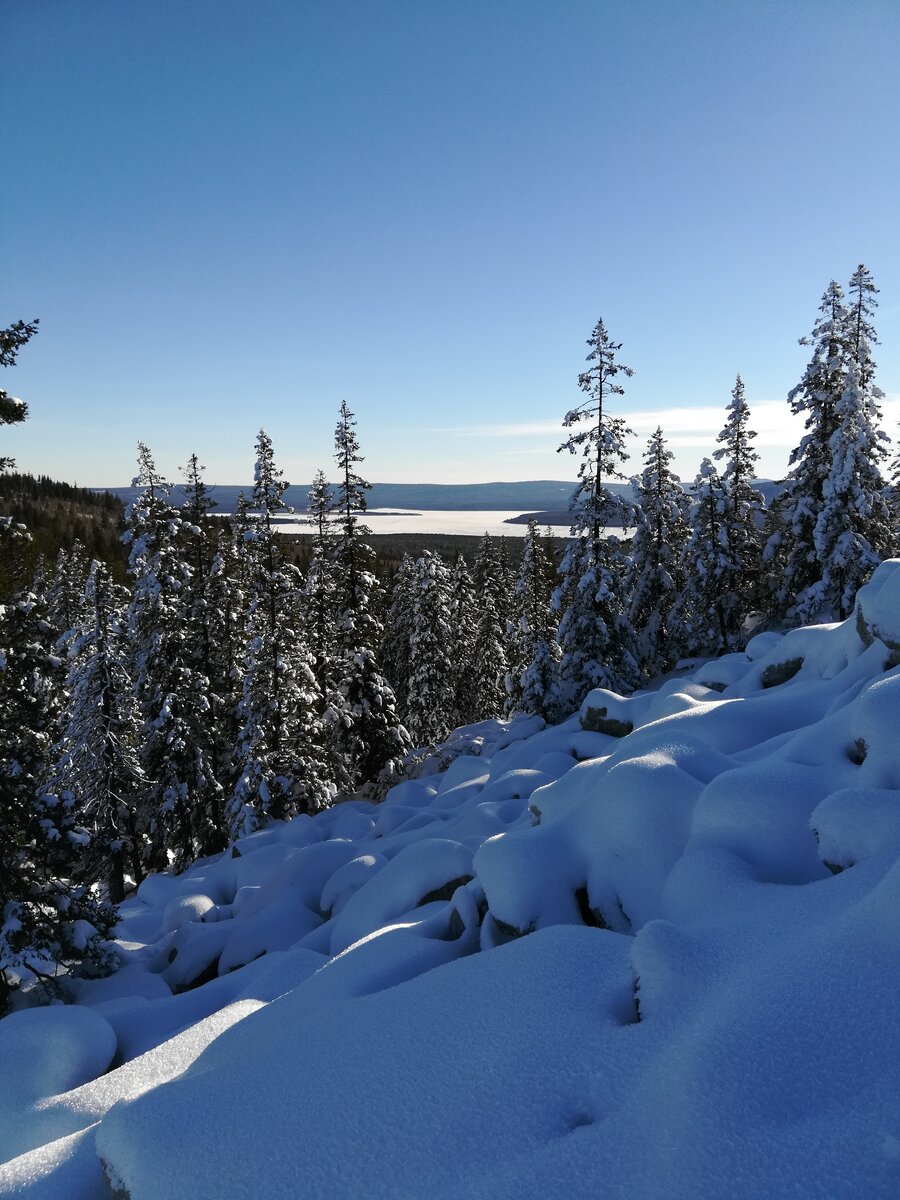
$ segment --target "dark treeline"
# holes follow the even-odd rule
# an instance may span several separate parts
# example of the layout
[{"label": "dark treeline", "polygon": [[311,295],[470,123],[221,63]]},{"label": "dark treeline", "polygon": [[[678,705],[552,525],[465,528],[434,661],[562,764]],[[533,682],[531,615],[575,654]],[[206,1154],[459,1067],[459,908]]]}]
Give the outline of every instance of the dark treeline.
[{"label": "dark treeline", "polygon": [[[675,668],[679,659],[741,651],[755,630],[848,617],[857,591],[880,560],[897,552],[897,486],[881,474],[888,457],[873,363],[875,287],[862,266],[851,279],[848,300],[837,283],[829,284],[810,338],[810,361],[788,401],[806,424],[786,479],[768,510],[753,484],[757,455],[743,380],[737,376],[716,445],[689,489],[675,477],[662,428],[650,437],[631,503],[608,483],[622,478],[627,424],[611,410],[631,373],[601,320],[591,333],[586,369],[578,377],[584,400],[564,416],[570,436],[560,449],[581,459],[571,510],[572,534],[560,559],[533,521],[513,554],[504,539],[481,538],[469,554],[405,553],[386,582],[379,580],[364,518],[368,498],[353,415],[344,403],[336,427],[333,481],[318,473],[308,497],[314,533],[293,545],[277,530],[287,488],[264,430],[256,441],[255,483],[230,522],[212,516],[214,498],[193,455],[177,491],[160,477],[149,448],[139,445],[138,493],[123,514],[126,582],[77,539],[35,572],[28,529],[8,516],[0,525],[11,596],[0,621],[0,893],[5,921],[0,938],[0,979],[5,994],[24,981],[51,989],[57,964],[104,971],[111,962],[103,944],[117,902],[150,871],[184,869],[194,858],[223,850],[267,822],[313,812],[350,795],[377,798],[415,764],[413,750],[433,746],[459,725],[520,713],[563,721],[596,686],[626,693]],[[634,530],[629,542],[609,533],[610,528]]]},{"label": "dark treeline", "polygon": [[[122,546],[124,507],[120,500],[109,493],[101,493],[68,485],[43,476],[9,472],[0,474],[0,513],[14,522],[23,524],[31,536],[21,556],[27,569],[34,573],[41,561],[53,563],[60,550],[79,542],[91,557],[105,561],[118,580],[124,582],[127,562]],[[10,594],[13,585],[7,563],[0,565],[0,602]]]}]

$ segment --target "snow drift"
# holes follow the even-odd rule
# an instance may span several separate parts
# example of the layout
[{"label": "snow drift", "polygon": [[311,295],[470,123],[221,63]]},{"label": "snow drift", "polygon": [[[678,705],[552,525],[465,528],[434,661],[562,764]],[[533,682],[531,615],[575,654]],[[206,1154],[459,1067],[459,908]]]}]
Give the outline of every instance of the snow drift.
[{"label": "snow drift", "polygon": [[900,666],[900,561],[881,565],[847,623],[758,636],[748,647],[628,699],[595,691],[571,720],[549,729],[534,719],[484,723],[455,733],[443,758],[450,766],[397,786],[381,806],[355,801],[263,831],[179,876],[154,876],[125,907],[118,933],[123,968],[109,979],[75,983],[75,1005],[17,1012],[0,1024],[4,1093],[0,1102],[0,1194],[77,1200],[114,1195],[144,1200],[233,1196],[366,1198],[626,1198],[893,1197],[900,1194],[900,1021]]}]

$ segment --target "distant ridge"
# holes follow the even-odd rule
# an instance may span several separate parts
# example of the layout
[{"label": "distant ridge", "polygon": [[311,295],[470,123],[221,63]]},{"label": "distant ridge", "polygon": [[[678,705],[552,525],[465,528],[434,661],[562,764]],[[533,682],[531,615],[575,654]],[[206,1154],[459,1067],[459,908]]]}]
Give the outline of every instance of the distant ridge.
[{"label": "distant ridge", "polygon": [[[569,481],[537,480],[533,481],[495,482],[464,484],[415,483],[374,483],[369,494],[367,507],[375,509],[426,511],[440,510],[457,511],[506,511],[524,514],[538,514],[540,523],[565,514],[565,524],[568,520],[569,502],[577,484]],[[253,484],[243,485],[210,485],[220,513],[234,513],[240,491],[250,496]],[[296,511],[305,512],[310,484],[294,484],[287,489],[286,501]],[[140,489],[132,487],[110,487],[89,490],[109,492],[127,504],[139,494]],[[780,489],[780,485],[768,480],[754,480],[769,506]],[[632,500],[634,496],[630,482],[604,484],[612,491]],[[176,483],[173,490],[173,503],[179,504],[180,488]]]},{"label": "distant ridge", "polygon": [[[368,498],[368,507],[411,510],[557,511],[567,511],[576,483],[568,481],[539,480],[527,481],[460,484],[416,483],[412,484],[374,483]],[[252,483],[242,487],[238,485],[218,485],[213,487],[213,494],[221,512],[233,512],[242,489],[248,497],[252,490]],[[287,489],[286,500],[295,510],[305,511],[310,484],[296,484]],[[105,489],[127,503],[138,495],[139,489],[131,487],[112,487]],[[612,487],[630,494],[630,485],[620,484]],[[179,491],[177,484],[172,494],[176,501]]]}]

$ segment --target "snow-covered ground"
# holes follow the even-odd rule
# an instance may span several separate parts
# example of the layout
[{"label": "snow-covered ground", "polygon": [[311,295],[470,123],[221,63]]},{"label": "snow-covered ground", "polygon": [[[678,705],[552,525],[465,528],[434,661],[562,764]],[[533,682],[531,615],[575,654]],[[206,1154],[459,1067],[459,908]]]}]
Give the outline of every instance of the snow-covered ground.
[{"label": "snow-covered ground", "polygon": [[845,624],[758,636],[748,647],[628,699],[595,691],[571,720],[549,729],[536,719],[485,723],[454,734],[450,766],[397,786],[381,806],[353,802],[261,832],[179,877],[151,877],[122,911],[120,973],[78,985],[77,1004],[18,1012],[0,1023],[0,1194],[78,1200],[113,1195],[142,1200],[249,1198],[564,1200],[773,1200],[780,1197],[883,1200],[900,1196],[900,667],[900,562],[882,565]]}]

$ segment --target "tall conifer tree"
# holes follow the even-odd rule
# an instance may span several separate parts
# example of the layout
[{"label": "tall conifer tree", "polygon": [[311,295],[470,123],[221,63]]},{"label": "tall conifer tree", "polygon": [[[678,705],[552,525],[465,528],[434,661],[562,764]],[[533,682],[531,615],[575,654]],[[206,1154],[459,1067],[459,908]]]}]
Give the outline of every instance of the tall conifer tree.
[{"label": "tall conifer tree", "polygon": [[452,659],[452,634],[450,612],[450,575],[440,556],[426,552],[415,563],[412,582],[413,616],[409,654],[409,686],[406,723],[415,746],[424,746],[442,741],[453,727],[452,721],[456,713],[455,671]]},{"label": "tall conifer tree", "polygon": [[550,690],[556,670],[559,654],[551,612],[552,580],[552,563],[536,522],[533,518],[528,524],[523,546],[523,553],[515,588],[515,616],[511,646],[511,660],[507,680],[507,711],[546,716]]},{"label": "tall conifer tree", "polygon": [[391,583],[391,596],[386,616],[385,627],[381,648],[381,656],[386,676],[390,680],[396,699],[398,712],[405,725],[409,695],[410,653],[413,625],[415,562],[409,554],[404,555]]},{"label": "tall conifer tree", "polygon": [[624,606],[623,584],[628,562],[617,538],[603,534],[607,523],[627,524],[631,509],[604,484],[604,480],[623,477],[618,465],[627,458],[624,443],[628,430],[623,419],[609,414],[609,400],[625,391],[618,377],[630,377],[634,371],[616,360],[621,345],[612,341],[601,319],[589,337],[588,369],[579,375],[579,385],[588,398],[565,415],[564,425],[575,430],[559,450],[581,454],[580,480],[572,499],[572,537],[560,566],[562,581],[555,594],[554,605],[560,616],[558,639],[562,651],[551,707],[559,719],[576,709],[588,691],[597,685],[625,692],[637,685],[640,677]]},{"label": "tall conifer tree", "polygon": [[80,871],[85,831],[78,826],[72,802],[41,794],[54,734],[56,669],[47,638],[48,625],[37,597],[25,590],[3,609],[0,619],[0,879],[0,1015],[5,1008],[11,994],[23,981],[39,986],[47,999],[58,995],[57,973],[62,968],[80,967],[82,971],[104,973],[114,962],[104,942],[114,920],[111,908],[74,880]]},{"label": "tall conifer tree", "polygon": [[353,414],[343,400],[335,433],[335,460],[337,467],[334,507],[340,529],[335,548],[335,589],[338,660],[336,667],[336,688],[332,694],[334,747],[345,775],[344,787],[352,792],[361,788],[378,792],[398,769],[408,745],[407,736],[396,711],[396,698],[375,656],[383,629],[376,615],[378,604],[378,583],[372,571],[374,553],[363,539],[368,531],[362,522],[366,508],[366,497],[371,485],[357,472],[357,464],[362,462]]},{"label": "tall conifer tree", "polygon": [[727,492],[712,461],[708,458],[703,460],[693,488],[694,500],[691,512],[690,532],[682,560],[684,587],[673,609],[671,631],[678,654],[697,655],[717,655],[739,648],[741,637],[734,618],[732,581],[736,566],[730,554],[725,516],[727,508]]},{"label": "tall conifer tree", "polygon": [[809,600],[819,605],[819,616],[843,619],[853,611],[856,593],[882,559],[891,553],[894,537],[881,467],[887,455],[887,437],[880,428],[882,391],[874,382],[875,366],[871,350],[877,340],[872,322],[877,292],[868,269],[860,264],[849,283],[850,302],[845,319],[846,365],[843,392],[835,407],[836,427],[829,441],[830,466],[823,484],[823,502],[814,531],[814,544],[822,569],[821,580]]},{"label": "tall conifer tree", "polygon": [[70,837],[83,847],[73,874],[85,884],[100,882],[113,904],[125,897],[127,875],[135,884],[141,882],[143,871],[139,826],[141,798],[146,789],[146,779],[138,754],[140,724],[130,672],[126,628],[126,590],[113,583],[103,563],[92,562],[86,588],[86,619],[70,647],[70,667],[67,685],[70,696],[66,720],[43,791],[42,803],[60,838]]},{"label": "tall conifer tree", "polygon": [[738,646],[744,643],[748,618],[762,603],[760,576],[765,505],[761,493],[752,486],[759,455],[753,445],[756,434],[750,427],[750,414],[742,378],[738,373],[731,396],[726,423],[716,440],[721,444],[712,457],[725,460],[725,469],[720,478],[724,492],[724,511],[722,515],[722,538],[732,567],[720,577],[724,597],[723,606],[728,626],[726,637],[729,645]]},{"label": "tall conifer tree", "polygon": [[637,504],[637,523],[632,540],[628,583],[629,601],[629,618],[636,638],[636,650],[643,675],[647,680],[672,668],[677,658],[672,636],[672,611],[684,584],[681,560],[688,534],[688,498],[670,465],[674,456],[667,446],[662,430],[659,426],[649,440],[642,473],[632,480]]},{"label": "tall conifer tree", "polygon": [[308,498],[307,509],[313,529],[311,557],[304,586],[303,599],[304,622],[309,646],[313,659],[313,668],[322,696],[328,695],[336,686],[338,641],[336,625],[337,589],[334,522],[332,518],[333,496],[323,470],[316,472]]},{"label": "tall conifer tree", "polygon": [[240,729],[236,757],[239,776],[228,810],[232,838],[246,835],[268,819],[285,819],[300,811],[314,811],[329,800],[331,792],[322,758],[322,735],[319,717],[320,701],[311,657],[295,625],[300,572],[285,563],[274,521],[278,513],[289,510],[283,496],[288,485],[275,462],[271,438],[261,429],[256,442],[257,454],[252,501],[254,517],[243,511],[242,541],[246,554],[246,614],[243,693],[239,706]]}]

